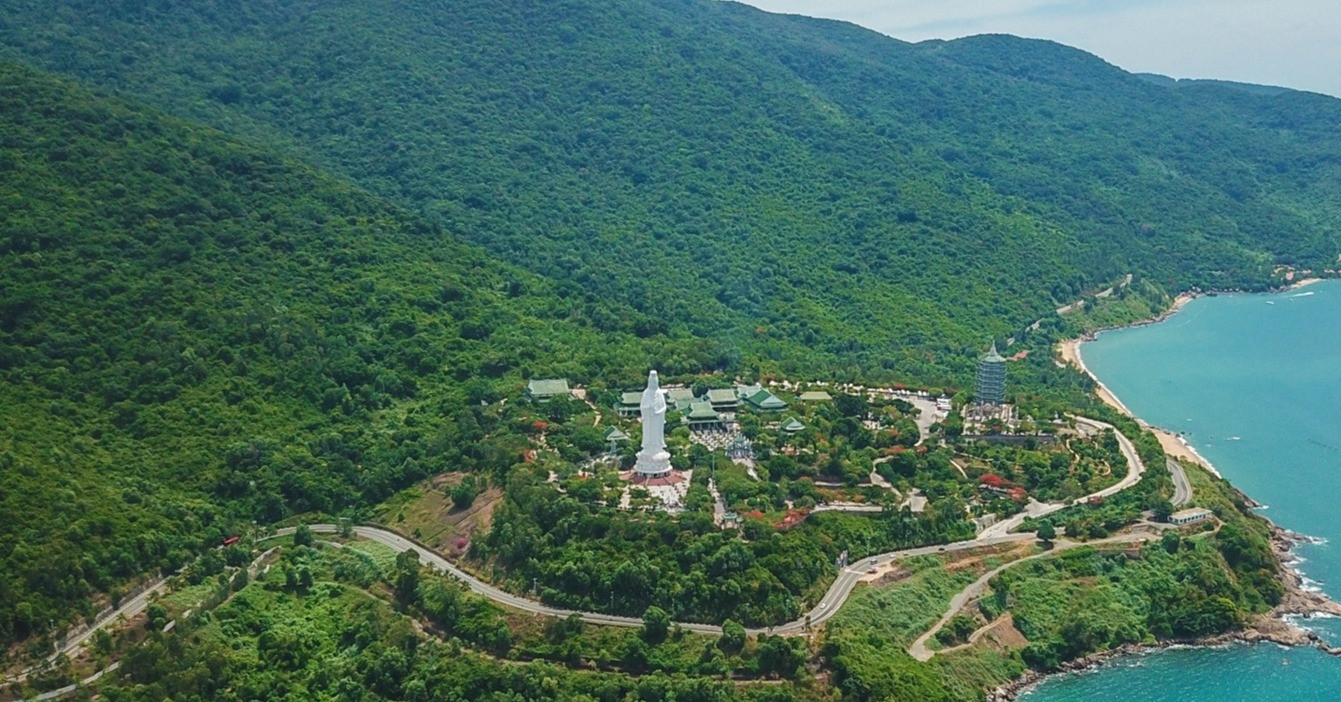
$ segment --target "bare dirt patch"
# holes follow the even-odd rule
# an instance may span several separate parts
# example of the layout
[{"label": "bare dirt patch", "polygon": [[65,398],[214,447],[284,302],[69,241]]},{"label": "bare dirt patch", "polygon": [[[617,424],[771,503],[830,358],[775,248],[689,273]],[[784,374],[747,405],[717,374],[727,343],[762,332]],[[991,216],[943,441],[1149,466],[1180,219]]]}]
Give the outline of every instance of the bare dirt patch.
[{"label": "bare dirt patch", "polygon": [[395,505],[379,516],[379,521],[394,529],[413,536],[423,544],[453,559],[461,557],[467,551],[471,542],[487,533],[491,527],[493,514],[503,497],[502,489],[490,487],[476,497],[469,507],[462,509],[455,508],[448,492],[466,476],[462,473],[445,473],[431,478],[418,486],[416,495],[402,503]]},{"label": "bare dirt patch", "polygon": [[875,587],[881,587],[895,584],[905,580],[912,575],[912,571],[896,564],[888,567],[888,569],[870,584]]},{"label": "bare dirt patch", "polygon": [[1018,649],[1026,647],[1029,643],[1028,639],[1015,627],[1011,613],[1005,612],[984,631],[978,641],[981,644],[999,650],[1003,650],[1013,648]]}]

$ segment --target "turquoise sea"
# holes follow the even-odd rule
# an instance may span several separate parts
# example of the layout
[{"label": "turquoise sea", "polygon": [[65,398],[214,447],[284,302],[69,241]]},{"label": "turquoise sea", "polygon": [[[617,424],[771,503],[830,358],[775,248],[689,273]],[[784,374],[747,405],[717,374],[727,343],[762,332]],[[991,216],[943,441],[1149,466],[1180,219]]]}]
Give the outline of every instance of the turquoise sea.
[{"label": "turquoise sea", "polygon": [[[1226,295],[1196,299],[1164,323],[1104,333],[1080,349],[1087,365],[1136,415],[1151,423],[1180,433],[1230,481],[1267,508],[1264,514],[1281,526],[1323,540],[1299,549],[1301,571],[1332,597],[1341,599],[1341,555],[1333,544],[1341,544],[1341,281],[1329,281],[1291,292],[1267,295]],[[1341,700],[1341,660],[1311,649],[1287,649],[1272,644],[1208,649],[1177,649],[1121,658],[1090,673],[1051,677],[1024,698],[1030,702],[1174,701]],[[1334,643],[1341,642],[1341,621],[1316,619],[1306,624]]]}]

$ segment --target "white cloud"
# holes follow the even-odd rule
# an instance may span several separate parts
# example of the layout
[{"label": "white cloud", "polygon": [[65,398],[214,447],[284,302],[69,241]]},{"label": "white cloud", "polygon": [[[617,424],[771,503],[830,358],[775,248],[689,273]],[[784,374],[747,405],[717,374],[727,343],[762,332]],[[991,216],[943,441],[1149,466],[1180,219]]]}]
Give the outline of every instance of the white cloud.
[{"label": "white cloud", "polygon": [[1053,40],[1091,52],[1130,71],[1161,73],[1177,77],[1213,78],[1279,85],[1341,96],[1341,3],[1328,0],[995,0],[748,0],[751,4],[766,10],[846,20],[904,40],[947,39],[983,33],[1006,33]]}]

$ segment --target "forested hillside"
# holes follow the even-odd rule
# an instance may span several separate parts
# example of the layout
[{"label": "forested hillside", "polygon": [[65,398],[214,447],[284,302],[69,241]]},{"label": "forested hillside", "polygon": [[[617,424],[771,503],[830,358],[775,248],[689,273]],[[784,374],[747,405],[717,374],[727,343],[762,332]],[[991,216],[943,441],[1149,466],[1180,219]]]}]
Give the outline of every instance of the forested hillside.
[{"label": "forested hillside", "polygon": [[119,587],[133,576],[175,566],[254,520],[265,524],[301,510],[334,513],[377,502],[417,478],[447,470],[503,471],[518,460],[526,439],[478,410],[480,402],[515,392],[532,373],[637,378],[649,364],[687,371],[722,363],[704,343],[594,331],[548,283],[492,259],[422,219],[342,182],[206,130],[112,101],[7,62],[0,65],[0,434],[0,642],[40,633],[97,609],[93,594]]},{"label": "forested hillside", "polygon": [[549,280],[595,328],[644,336],[670,330],[720,339],[746,360],[832,375],[855,371],[907,379],[962,380],[988,337],[1009,335],[1061,304],[1131,271],[1164,288],[1265,286],[1272,263],[1333,266],[1341,201],[1341,102],[1323,96],[1209,84],[1168,84],[1123,72],[1087,54],[1050,43],[995,36],[911,45],[842,23],[772,15],[729,2],[640,0],[543,2],[338,0],[333,2],[215,1],[151,4],[84,0],[10,0],[0,24],[0,44],[29,61],[280,146],[410,206]]}]

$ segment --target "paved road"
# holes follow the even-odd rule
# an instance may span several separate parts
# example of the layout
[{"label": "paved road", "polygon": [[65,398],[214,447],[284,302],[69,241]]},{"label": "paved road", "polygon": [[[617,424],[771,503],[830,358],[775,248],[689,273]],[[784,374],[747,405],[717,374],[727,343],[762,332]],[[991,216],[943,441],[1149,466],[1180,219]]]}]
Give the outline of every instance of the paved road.
[{"label": "paved road", "polygon": [[1166,461],[1173,480],[1175,490],[1171,502],[1176,507],[1180,507],[1188,503],[1194,495],[1183,465],[1173,458],[1167,458]]},{"label": "paved road", "polygon": [[119,662],[113,662],[103,669],[79,682],[42,693],[36,696],[18,702],[40,702],[65,696],[94,683],[102,677],[119,669]]},{"label": "paved road", "polygon": [[985,540],[973,540],[901,550],[872,556],[858,561],[843,569],[820,601],[807,615],[795,621],[764,630],[776,634],[804,634],[807,622],[812,626],[818,625],[834,615],[871,567],[912,556],[961,551],[995,544],[1035,540],[1034,533],[1004,535]]},{"label": "paved road", "polygon": [[[1020,517],[997,524],[973,540],[894,551],[867,557],[843,569],[819,603],[808,613],[797,620],[773,627],[746,629],[751,634],[800,634],[832,617],[871,567],[907,557],[945,552],[955,552],[990,545],[1036,539],[1033,533],[1006,533],[1024,519]],[[553,607],[509,593],[482,581],[454,566],[439,554],[395,532],[376,526],[356,526],[351,529],[357,536],[381,543],[397,551],[414,550],[421,561],[462,581],[469,589],[494,601],[520,610],[548,616],[566,617],[576,613],[587,623],[638,628],[643,624],[640,618],[576,611]],[[158,582],[105,616],[87,631],[71,638],[59,652],[70,655],[97,631],[123,616],[130,618],[147,608],[153,594],[162,588],[162,582]],[[1129,465],[1128,475],[1116,484],[1072,503],[1110,495],[1138,483],[1145,469],[1132,443],[1122,433],[1114,431]],[[721,634],[721,626],[696,623],[678,623],[683,629],[708,634]],[[336,524],[308,525],[316,533],[336,533],[340,530]],[[1109,424],[1075,416],[1076,421],[1098,428],[1112,428]],[[51,699],[73,691],[75,686],[44,694],[40,699]],[[277,536],[291,535],[297,528],[290,527],[277,530]],[[110,667],[80,684],[87,684],[116,668]],[[1176,473],[1186,479],[1180,468]],[[1067,505],[1057,505],[1056,510]]]},{"label": "paved road", "polygon": [[[147,608],[154,594],[161,591],[166,578],[158,577],[142,593],[124,602],[121,607],[104,615],[86,632],[69,640],[60,652],[70,655],[98,630],[115,621],[119,621],[124,616],[127,620]],[[95,683],[102,677],[119,669],[119,661],[111,664],[76,683],[42,693],[34,697],[18,702],[41,702],[65,696]],[[257,556],[248,567],[249,582],[254,579],[262,561],[277,549],[271,548]],[[31,669],[14,677],[18,681],[25,681]],[[176,627],[175,618],[164,627],[164,633]],[[187,610],[183,618],[189,617],[193,610]],[[233,598],[234,593],[229,595],[229,599]]]},{"label": "paved road", "polygon": [[[450,563],[438,553],[390,530],[374,526],[356,526],[351,529],[358,537],[378,542],[400,552],[412,550],[418,554],[421,563],[459,579],[472,591],[494,601],[523,611],[555,617],[568,617],[576,611],[553,607],[509,593],[482,581]],[[597,613],[575,612],[581,615],[584,621],[599,624],[630,627],[642,627],[642,619]],[[682,628],[703,633],[721,633],[721,628],[717,626],[690,623],[681,623]],[[338,533],[338,525],[318,524],[308,526],[315,533]],[[276,534],[281,536],[292,535],[297,529],[290,527],[278,530]]]},{"label": "paved road", "polygon": [[[896,551],[867,557],[843,569],[823,597],[810,612],[794,621],[772,627],[746,630],[751,633],[798,634],[829,619],[845,601],[855,586],[872,566],[911,556],[958,551],[995,544],[1036,539],[1033,533],[1009,534],[1027,516],[1041,516],[1068,506],[1058,503],[1049,505],[1032,505],[1029,511],[993,526],[972,540]],[[576,613],[589,623],[640,628],[642,621],[637,618],[570,610],[552,607],[509,593],[482,581],[454,566],[437,553],[412,541],[397,533],[380,527],[360,526],[352,529],[358,536],[382,543],[398,551],[413,550],[418,553],[421,561],[464,582],[469,589],[494,601],[520,610],[549,616],[566,617]],[[1114,429],[1121,450],[1128,462],[1128,472],[1118,483],[1076,500],[1072,504],[1109,496],[1136,484],[1144,474],[1144,467],[1133,443],[1109,424],[1076,416],[1076,421],[1098,430]],[[685,630],[718,635],[720,626],[686,622],[678,624]],[[312,525],[311,529],[318,533],[336,533],[337,525]],[[294,528],[279,530],[278,535],[292,534]]]},{"label": "paved road", "polygon": [[[421,562],[462,581],[471,591],[518,610],[554,617],[566,617],[576,613],[586,622],[625,627],[642,627],[642,620],[638,618],[578,611],[549,606],[502,590],[479,579],[453,565],[439,554],[391,530],[374,526],[356,526],[351,529],[356,536],[380,543],[398,551],[413,550],[418,554]],[[912,556],[958,551],[1002,543],[1033,540],[1035,535],[1028,533],[1007,535],[990,540],[975,540],[907,549],[872,556],[853,563],[841,572],[819,603],[806,615],[794,621],[773,627],[746,629],[750,634],[803,634],[808,624],[817,625],[831,617],[848,597],[855,586],[872,566]],[[687,630],[708,634],[721,634],[721,626],[683,621],[677,625]],[[338,533],[338,525],[319,524],[308,527],[315,533]],[[297,529],[291,527],[277,530],[277,536],[291,535]]]},{"label": "paved road", "polygon": [[[122,618],[130,619],[147,609],[154,596],[162,592],[166,578],[160,576],[150,581],[145,589],[138,594],[123,601],[119,607],[103,614],[86,630],[70,636],[45,660],[53,662],[62,655],[72,657],[97,631]],[[8,679],[17,682],[25,682],[33,669],[29,668]]]},{"label": "paved road", "polygon": [[1040,503],[1031,501],[1025,510],[984,530],[978,535],[979,539],[993,538],[1008,533],[1017,527],[1028,517],[1040,517],[1064,509],[1065,507],[1111,496],[1138,483],[1144,475],[1145,467],[1133,443],[1123,434],[1110,424],[1078,416],[1072,416],[1079,426],[1088,427],[1096,432],[1108,429],[1113,430],[1122,452],[1128,464],[1127,474],[1115,484],[1091,494],[1076,499],[1069,503]]},{"label": "paved road", "polygon": [[1116,484],[1085,497],[1080,498],[1071,504],[1110,496],[1137,484],[1143,476],[1145,467],[1134,444],[1122,433],[1109,424],[1082,417],[1076,416],[1075,421],[1080,424],[1085,424],[1102,429],[1109,429],[1114,431],[1121,451],[1127,460],[1129,469],[1127,475]]}]

